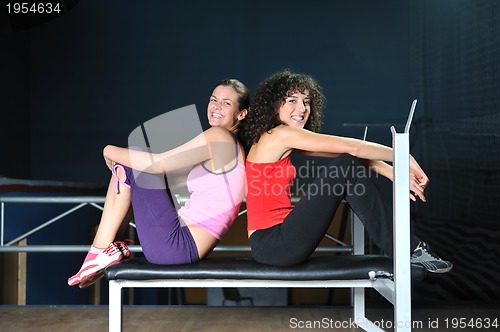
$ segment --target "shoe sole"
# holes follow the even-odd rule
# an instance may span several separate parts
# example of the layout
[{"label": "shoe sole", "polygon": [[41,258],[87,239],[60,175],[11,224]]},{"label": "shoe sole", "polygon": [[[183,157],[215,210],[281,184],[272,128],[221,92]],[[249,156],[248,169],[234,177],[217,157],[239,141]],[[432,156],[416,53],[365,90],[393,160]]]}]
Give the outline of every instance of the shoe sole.
[{"label": "shoe sole", "polygon": [[416,264],[421,266],[428,272],[436,274],[442,274],[450,272],[453,268],[453,264],[451,267],[444,269],[440,269],[434,270],[428,269],[424,262],[414,262],[411,264]]},{"label": "shoe sole", "polygon": [[434,271],[426,269],[426,271],[431,273],[438,274],[442,274],[450,272],[453,268],[454,267],[451,267],[447,269],[443,269]]},{"label": "shoe sole", "polygon": [[101,270],[97,272],[93,275],[85,280],[79,283],[79,288],[81,289],[86,288],[92,285],[96,282],[100,280],[104,275],[104,269]]}]

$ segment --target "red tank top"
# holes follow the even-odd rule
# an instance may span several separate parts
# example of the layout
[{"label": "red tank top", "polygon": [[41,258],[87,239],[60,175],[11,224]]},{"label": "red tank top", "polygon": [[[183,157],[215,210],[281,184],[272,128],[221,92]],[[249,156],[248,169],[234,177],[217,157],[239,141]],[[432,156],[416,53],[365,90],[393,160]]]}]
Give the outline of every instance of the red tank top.
[{"label": "red tank top", "polygon": [[293,208],[291,201],[291,188],[296,176],[296,171],[291,161],[289,155],[280,161],[269,163],[254,163],[247,160],[246,165],[247,195],[246,194],[247,216],[247,226],[248,230],[256,230],[269,228],[275,225],[280,224]]}]

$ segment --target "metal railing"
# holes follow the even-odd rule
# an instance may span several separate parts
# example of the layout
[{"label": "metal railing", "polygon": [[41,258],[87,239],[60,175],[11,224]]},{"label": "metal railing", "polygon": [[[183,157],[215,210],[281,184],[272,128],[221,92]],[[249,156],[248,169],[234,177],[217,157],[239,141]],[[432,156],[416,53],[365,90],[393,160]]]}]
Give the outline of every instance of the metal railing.
[{"label": "metal railing", "polygon": [[[103,206],[98,204],[104,204],[105,200],[105,196],[16,196],[0,196],[0,252],[62,252],[66,253],[71,252],[87,252],[90,245],[14,245],[22,240],[26,239],[31,235],[58,221],[80,209],[86,206],[90,206],[103,211]],[[5,231],[6,223],[5,212],[6,204],[72,204],[76,205],[48,220],[43,222],[39,225],[7,242],[5,242]],[[332,246],[321,246],[317,248],[316,252],[353,253],[353,247],[328,234],[324,235],[338,245]],[[214,248],[213,252],[250,252],[250,247],[245,245],[219,245]],[[139,245],[132,245],[128,248],[133,252],[142,252],[142,247]],[[179,203],[182,204],[188,199],[185,197],[176,196]],[[292,203],[296,204],[300,198],[298,197],[292,197]],[[239,216],[246,214],[246,210],[239,211]],[[131,221],[130,226],[135,227],[135,224]]]}]

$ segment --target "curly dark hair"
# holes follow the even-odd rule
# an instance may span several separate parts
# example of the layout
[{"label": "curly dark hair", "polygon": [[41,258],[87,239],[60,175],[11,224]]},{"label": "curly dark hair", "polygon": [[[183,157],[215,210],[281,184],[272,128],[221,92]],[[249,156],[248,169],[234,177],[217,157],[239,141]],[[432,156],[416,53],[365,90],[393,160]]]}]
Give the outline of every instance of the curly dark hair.
[{"label": "curly dark hair", "polygon": [[285,103],[285,99],[291,95],[298,92],[303,93],[307,90],[311,102],[309,118],[304,127],[304,128],[314,132],[318,131],[322,124],[322,111],[325,106],[325,99],[321,87],[317,81],[309,75],[293,72],[290,70],[286,69],[273,74],[259,84],[251,100],[248,114],[244,120],[240,123],[238,131],[239,137],[247,152],[253,144],[257,143],[263,133],[268,132],[279,125],[284,124],[279,118],[279,108]]}]

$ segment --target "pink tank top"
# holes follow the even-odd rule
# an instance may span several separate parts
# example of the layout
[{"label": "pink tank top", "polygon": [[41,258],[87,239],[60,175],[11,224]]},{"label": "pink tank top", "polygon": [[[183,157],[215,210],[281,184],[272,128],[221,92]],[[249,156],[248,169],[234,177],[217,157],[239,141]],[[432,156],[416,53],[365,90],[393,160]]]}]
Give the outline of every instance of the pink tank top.
[{"label": "pink tank top", "polygon": [[187,186],[190,193],[190,197],[183,206],[179,209],[178,213],[181,218],[188,223],[199,227],[220,240],[229,228],[237,216],[244,196],[245,182],[245,165],[238,159],[237,164],[231,169],[222,173],[214,173],[205,168],[203,164],[199,164],[193,167],[188,176],[187,181]]}]

